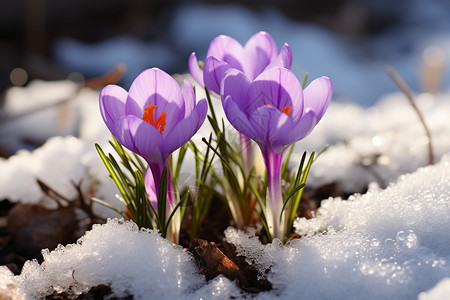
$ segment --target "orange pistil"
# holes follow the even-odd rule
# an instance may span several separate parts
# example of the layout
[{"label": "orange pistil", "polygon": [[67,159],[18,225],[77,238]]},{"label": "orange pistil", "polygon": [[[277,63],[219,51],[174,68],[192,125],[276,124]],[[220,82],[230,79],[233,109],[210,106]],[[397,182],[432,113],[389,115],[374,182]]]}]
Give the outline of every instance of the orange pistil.
[{"label": "orange pistil", "polygon": [[284,107],[281,111],[281,112],[287,114],[285,115],[290,116],[290,112],[291,106],[288,106]]},{"label": "orange pistil", "polygon": [[[290,112],[291,106],[285,106],[281,111],[281,112],[287,114],[285,115],[290,116]],[[264,106],[272,107],[274,106],[270,104],[265,104]]]},{"label": "orange pistil", "polygon": [[166,123],[166,118],[167,114],[163,111],[160,116],[155,120],[153,114],[154,110],[158,107],[155,105],[151,105],[151,103],[149,100],[149,106],[145,108],[144,114],[143,115],[142,120],[152,125],[157,129],[159,129],[160,133],[162,134],[164,130]]}]

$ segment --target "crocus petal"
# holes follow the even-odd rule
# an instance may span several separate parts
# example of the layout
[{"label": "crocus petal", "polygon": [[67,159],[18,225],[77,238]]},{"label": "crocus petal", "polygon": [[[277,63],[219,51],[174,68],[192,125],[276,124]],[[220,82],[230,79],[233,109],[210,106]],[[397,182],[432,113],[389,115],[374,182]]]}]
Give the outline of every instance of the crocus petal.
[{"label": "crocus petal", "polygon": [[301,116],[303,112],[303,96],[301,84],[296,77],[289,69],[275,67],[262,72],[252,83],[249,89],[248,96],[250,100],[248,104],[250,113],[262,106],[271,105],[279,110],[290,106],[290,117],[296,122]]},{"label": "crocus petal", "polygon": [[153,126],[135,116],[129,115],[119,119],[116,123],[116,128],[118,135],[117,140],[124,146],[130,150],[137,153],[147,160],[155,161],[157,162],[162,160],[162,156],[158,147],[162,144],[162,136],[158,130]]},{"label": "crocus petal", "polygon": [[291,69],[292,65],[292,51],[290,47],[286,42],[281,49],[279,55],[265,68],[268,69],[274,67],[283,67],[289,69]]},{"label": "crocus petal", "polygon": [[242,111],[247,112],[249,100],[248,102],[247,93],[249,88],[251,84],[251,80],[243,73],[236,69],[231,69],[226,72],[222,81],[220,93],[223,101],[226,97],[231,96],[233,101]]},{"label": "crocus petal", "polygon": [[155,183],[153,174],[149,166],[148,168],[147,166],[144,176],[145,189],[149,200],[154,209],[157,210],[157,197]]},{"label": "crocus petal", "polygon": [[194,79],[200,86],[204,87],[203,78],[203,71],[200,67],[198,63],[196,56],[194,51],[190,56],[188,65],[190,73]]},{"label": "crocus petal", "polygon": [[275,142],[279,144],[289,145],[298,141],[306,137],[314,128],[318,121],[316,116],[313,111],[307,109],[302,117],[297,124],[283,135],[278,136]]},{"label": "crocus petal", "polygon": [[168,130],[175,125],[180,118],[184,117],[184,104],[181,89],[177,82],[168,74],[161,70],[156,68],[152,68],[144,71],[135,79],[130,88],[128,98],[126,102],[125,109],[126,114],[142,117],[145,107],[149,105],[149,100],[152,105],[156,105],[155,115],[158,116],[163,112],[167,113],[166,122],[166,130]]},{"label": "crocus petal", "polygon": [[249,120],[252,126],[256,133],[257,137],[255,141],[261,148],[266,147],[277,148],[287,146],[279,142],[279,137],[289,133],[295,125],[290,118],[279,110],[273,107],[267,106],[263,106],[258,109],[254,111],[251,115]]},{"label": "crocus petal", "polygon": [[217,94],[220,94],[220,87],[223,77],[226,72],[231,67],[225,62],[219,60],[211,56],[206,59],[205,61],[203,73],[204,77],[203,77],[205,85],[209,91],[211,91]]},{"label": "crocus petal", "polygon": [[185,113],[184,118],[186,118],[191,112],[195,106],[196,102],[195,101],[195,93],[194,89],[192,85],[189,81],[185,79],[183,82],[183,88],[182,92],[183,96],[185,109]]},{"label": "crocus petal", "polygon": [[330,79],[326,77],[320,77],[311,82],[304,90],[304,101],[305,109],[309,109],[315,113],[316,117],[316,122],[319,122],[323,116],[331,100],[333,91],[332,84]]},{"label": "crocus petal", "polygon": [[173,129],[165,138],[160,148],[162,155],[168,155],[180,147],[192,138],[192,137],[198,130],[205,120],[208,107],[205,99],[201,99],[194,108],[191,113],[188,117],[180,121]]},{"label": "crocus petal", "polygon": [[207,52],[207,58],[211,56],[216,58],[218,60],[223,61],[227,63],[232,67],[243,71],[242,61],[244,54],[244,49],[240,43],[233,38],[225,35],[220,35],[211,42]]},{"label": "crocus petal", "polygon": [[231,96],[227,96],[222,102],[224,111],[226,116],[228,120],[237,131],[254,140],[258,137],[255,130],[253,128],[246,115],[241,109],[234,101]]},{"label": "crocus petal", "polygon": [[125,115],[125,102],[127,98],[128,93],[122,88],[116,85],[107,85],[101,92],[99,97],[100,111],[103,119],[108,128],[115,137],[116,135],[116,128],[115,123],[121,116]]},{"label": "crocus petal", "polygon": [[253,35],[247,42],[244,47],[245,56],[243,62],[244,66],[244,71],[252,80],[256,78],[266,67],[271,61],[275,59],[278,54],[278,49],[276,44],[272,37],[267,33],[262,31]]}]

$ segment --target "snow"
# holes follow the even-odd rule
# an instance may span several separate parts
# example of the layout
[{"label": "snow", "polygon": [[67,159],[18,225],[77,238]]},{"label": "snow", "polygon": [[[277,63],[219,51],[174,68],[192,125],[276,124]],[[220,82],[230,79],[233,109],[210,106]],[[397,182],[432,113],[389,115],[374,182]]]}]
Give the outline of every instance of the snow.
[{"label": "snow", "polygon": [[[187,251],[164,240],[155,231],[139,231],[132,223],[113,219],[104,225],[97,225],[75,244],[59,247],[53,251],[43,250],[44,261],[40,264],[35,261],[27,262],[20,276],[15,276],[5,267],[0,267],[0,294],[15,298],[34,299],[53,292],[68,291],[80,293],[98,284],[109,284],[117,296],[132,293],[136,299],[146,299],[150,293],[159,299],[228,299],[232,298],[289,299],[301,296],[305,299],[361,298],[368,299],[392,298],[397,299],[442,299],[449,295],[450,257],[449,250],[450,198],[450,146],[449,133],[450,94],[417,94],[417,102],[431,130],[436,165],[427,166],[427,141],[417,117],[401,93],[387,95],[373,107],[365,108],[358,104],[333,101],[323,120],[309,137],[296,146],[292,161],[294,167],[303,150],[318,150],[326,143],[332,145],[313,165],[307,184],[313,187],[336,181],[347,192],[370,187],[365,194],[356,194],[345,200],[334,198],[324,200],[314,220],[299,219],[295,221],[296,232],[304,236],[284,246],[278,240],[263,246],[255,236],[256,228],[245,233],[229,227],[224,236],[263,274],[269,269],[268,277],[275,290],[254,295],[246,294],[227,278],[220,276],[208,282],[199,274],[192,257]],[[44,196],[35,182],[37,177],[68,198],[77,196],[72,184],[82,179],[82,188],[88,197],[90,188],[94,187],[96,197],[114,203],[117,190],[95,151],[94,142],[99,142],[106,152],[111,152],[106,143],[110,136],[98,112],[98,92],[84,89],[69,104],[71,113],[75,115],[73,128],[60,137],[44,114],[37,117],[32,124],[41,124],[46,133],[41,137],[48,142],[33,151],[21,150],[8,159],[0,159],[0,199],[26,203],[55,204]],[[16,96],[30,92],[29,97],[17,109],[36,108],[50,103],[47,97],[40,98],[38,89],[31,93],[36,83],[45,92],[57,87],[56,102],[75,89],[73,85],[64,81],[57,83],[37,82],[8,96],[6,104],[13,110],[13,103],[27,97]],[[12,137],[15,131],[22,133],[21,138],[34,135],[39,129],[26,121],[31,115],[20,120],[8,134]],[[181,172],[187,185],[192,184],[192,160],[188,159]],[[201,146],[200,139],[212,130],[206,122],[194,139]],[[217,113],[222,114],[219,100],[213,99]],[[374,170],[383,180],[379,187],[375,182]],[[204,97],[201,89],[196,85],[197,98]],[[103,209],[104,216],[113,214],[111,210]],[[61,107],[48,108],[51,115]]]},{"label": "snow", "polygon": [[[384,96],[375,106],[365,109],[356,104],[333,103],[330,107],[323,119],[308,138],[297,143],[292,160],[293,165],[300,160],[301,154],[305,151],[319,150],[324,144],[331,144],[330,148],[320,156],[318,160],[313,164],[308,180],[309,186],[318,187],[325,184],[336,183],[346,194],[365,190],[370,182],[376,181],[384,187],[401,175],[410,172],[428,164],[428,140],[418,117],[404,95],[397,93]],[[415,101],[423,115],[431,134],[434,158],[437,162],[450,148],[450,139],[448,139],[450,110],[449,94],[432,95],[428,94],[421,94],[416,97]]]},{"label": "snow", "polygon": [[428,291],[420,293],[418,297],[419,300],[434,300],[447,299],[450,294],[450,278],[443,278],[435,287]]},{"label": "snow", "polygon": [[91,287],[101,284],[110,284],[115,295],[120,297],[132,293],[136,299],[146,299],[148,295],[160,299],[176,299],[199,287],[204,281],[190,255],[179,247],[174,245],[154,231],[150,230],[139,230],[135,223],[116,220],[111,220],[105,225],[97,225],[75,244],[66,246],[62,246],[51,252],[43,251],[44,262],[40,265],[35,261],[28,261],[25,265],[20,276],[13,279],[15,288],[26,295],[26,299],[35,299],[53,292],[70,291],[76,294],[86,291]]},{"label": "snow", "polygon": [[[437,164],[400,177],[398,181],[383,190],[373,185],[365,195],[356,195],[345,201],[339,198],[325,200],[315,219],[310,220],[300,219],[295,222],[297,233],[306,235],[283,246],[279,240],[274,240],[271,244],[263,245],[254,236],[255,230],[245,233],[229,227],[225,232],[227,241],[237,244],[238,254],[245,254],[262,273],[270,267],[268,278],[273,284],[274,290],[254,295],[248,295],[239,291],[231,281],[223,277],[218,277],[207,283],[197,270],[192,257],[183,249],[170,243],[153,230],[138,230],[134,223],[113,219],[104,225],[97,225],[75,244],[59,247],[51,252],[43,251],[44,260],[42,265],[33,260],[26,263],[21,275],[15,277],[4,267],[0,269],[0,292],[22,295],[26,299],[41,297],[55,291],[69,291],[79,293],[99,284],[110,284],[116,296],[121,296],[132,293],[136,299],[145,299],[150,294],[160,299],[223,299],[252,297],[258,299],[292,299],[302,295],[302,299],[383,299],[411,299],[420,295],[420,299],[442,299],[448,295],[448,280],[438,283],[442,279],[450,276],[450,254],[448,250],[450,239],[448,232],[450,209],[448,191],[450,187],[450,152]],[[426,292],[438,284],[432,291]]]}]

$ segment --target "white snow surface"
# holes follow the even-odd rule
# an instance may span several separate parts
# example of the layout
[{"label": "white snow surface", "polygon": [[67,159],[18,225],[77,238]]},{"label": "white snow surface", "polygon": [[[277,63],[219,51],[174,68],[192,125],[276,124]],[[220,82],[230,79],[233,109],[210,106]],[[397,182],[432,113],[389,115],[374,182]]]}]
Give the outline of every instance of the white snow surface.
[{"label": "white snow surface", "polygon": [[270,267],[268,278],[273,284],[274,290],[254,295],[248,295],[238,290],[230,280],[221,276],[207,283],[198,272],[192,258],[185,250],[161,238],[154,230],[138,230],[134,223],[113,219],[105,225],[97,225],[75,244],[60,247],[51,252],[43,250],[44,262],[40,265],[34,261],[27,262],[20,276],[15,276],[5,267],[0,268],[0,293],[28,299],[36,299],[56,291],[70,291],[80,293],[98,284],[110,284],[116,296],[132,293],[136,299],[146,299],[150,295],[160,299],[227,299],[231,298],[282,299],[296,299],[300,294],[303,299],[442,299],[448,298],[450,271],[450,236],[448,232],[450,221],[450,152],[437,164],[400,177],[397,182],[384,189],[372,186],[367,194],[354,196],[345,201],[339,198],[326,200],[314,220],[299,219],[295,223],[297,233],[306,235],[283,246],[279,240],[274,240],[271,244],[263,245],[254,237],[255,229],[247,233],[231,228],[225,231],[227,241],[237,244],[238,254],[244,254],[262,273]]},{"label": "white snow surface", "polygon": [[[314,187],[335,181],[348,193],[371,186],[366,194],[352,196],[346,201],[338,198],[325,200],[315,219],[295,221],[297,233],[305,236],[283,247],[279,241],[263,246],[254,235],[255,228],[246,233],[230,228],[225,232],[227,240],[236,244],[239,252],[246,255],[262,274],[269,268],[268,278],[274,285],[274,291],[252,295],[243,294],[231,281],[221,276],[207,283],[193,266],[193,259],[186,251],[163,240],[155,232],[139,231],[131,223],[113,220],[88,232],[78,244],[61,247],[52,252],[44,251],[44,263],[28,262],[20,276],[15,276],[5,267],[0,268],[0,293],[15,298],[34,299],[54,291],[72,290],[76,294],[100,283],[110,284],[117,295],[131,293],[138,299],[144,299],[149,293],[161,295],[161,299],[182,299],[277,298],[334,299],[377,299],[384,298],[407,299],[445,299],[449,292],[450,262],[449,244],[450,212],[449,185],[450,141],[449,137],[450,95],[417,94],[417,102],[431,130],[435,159],[441,162],[408,175],[401,176],[427,164],[427,140],[415,114],[402,94],[389,94],[374,106],[366,109],[357,104],[332,102],[324,118],[312,134],[296,146],[292,160],[294,168],[303,150],[318,150],[328,142],[331,146],[313,165],[307,184]],[[117,205],[116,190],[94,148],[94,142],[99,142],[106,152],[111,152],[106,141],[111,137],[100,116],[98,108],[98,92],[84,89],[70,105],[68,112],[78,116],[72,119],[75,124],[62,136],[51,137],[57,134],[43,115],[33,121],[47,131],[43,136],[49,140],[35,151],[21,150],[8,159],[0,159],[0,198],[27,203],[43,203],[49,206],[56,204],[43,195],[36,183],[37,177],[69,199],[77,196],[71,182],[82,180],[82,188],[88,197],[91,186],[96,192],[95,196]],[[28,100],[21,103],[21,109],[33,109],[50,101],[39,97],[39,91],[31,85],[26,92],[30,92]],[[44,93],[58,86],[59,99],[74,90],[74,85],[66,82],[55,83],[37,82]],[[31,137],[38,132],[38,126],[32,127],[26,117],[19,120],[8,135],[13,136],[15,130]],[[191,184],[192,160],[187,159],[181,173],[188,177],[178,182]],[[212,130],[206,122],[194,139],[201,146],[200,139]],[[380,176],[387,188],[376,187],[374,172]],[[213,99],[217,114],[223,114],[219,99]],[[6,100],[15,101],[21,97],[12,94]],[[204,97],[201,88],[197,87],[197,98]],[[103,209],[101,215],[113,215],[111,210]]]},{"label": "white snow surface", "polygon": [[[354,104],[343,104],[338,102],[331,105],[323,119],[306,139],[297,143],[291,162],[296,169],[303,150],[310,151],[314,150],[318,151],[326,144],[331,144],[330,148],[320,156],[312,166],[307,184],[311,187],[318,187],[325,184],[336,182],[344,192],[351,193],[364,191],[370,182],[375,182],[384,187],[401,175],[410,172],[428,164],[428,138],[418,116],[404,95],[400,93],[385,95],[376,105],[366,109]],[[450,141],[449,137],[450,127],[450,107],[449,94],[434,95],[430,94],[420,94],[415,97],[415,102],[421,112],[430,131],[434,158],[434,162],[439,161],[442,156],[450,150]]]}]

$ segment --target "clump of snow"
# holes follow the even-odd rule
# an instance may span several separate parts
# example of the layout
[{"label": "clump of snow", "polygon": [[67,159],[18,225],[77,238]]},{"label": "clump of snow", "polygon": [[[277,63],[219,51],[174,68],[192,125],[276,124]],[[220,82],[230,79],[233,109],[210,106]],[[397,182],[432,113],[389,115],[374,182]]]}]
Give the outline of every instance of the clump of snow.
[{"label": "clump of snow", "polygon": [[35,261],[28,261],[24,266],[21,275],[12,279],[8,274],[0,273],[15,290],[25,295],[27,299],[37,299],[55,292],[72,291],[75,295],[87,291],[91,287],[101,284],[110,285],[113,292],[118,297],[132,294],[135,299],[147,299],[150,295],[156,299],[176,299],[194,291],[204,284],[204,277],[200,275],[191,256],[179,246],[174,245],[161,237],[155,230],[139,230],[135,223],[111,218],[106,225],[96,225],[74,245],[60,246],[52,252],[43,251],[44,262],[40,265]]},{"label": "clump of snow", "polygon": [[430,290],[429,291],[420,293],[418,297],[419,300],[438,300],[447,299],[450,295],[450,278],[446,278],[442,279],[437,285]]},{"label": "clump of snow", "polygon": [[[60,194],[69,200],[77,199],[78,193],[74,185],[81,182],[81,188],[87,200],[92,189],[96,197],[108,199],[109,202],[115,205],[119,205],[118,201],[113,202],[118,191],[112,180],[108,176],[106,169],[103,165],[92,143],[85,142],[73,136],[66,137],[54,137],[41,147],[33,151],[22,150],[8,159],[0,159],[0,199],[7,199],[12,202],[20,202],[26,204],[40,204],[49,208],[56,207],[57,203],[45,195],[37,183],[37,179],[39,179]],[[112,210],[102,209],[101,205],[94,205],[100,213],[111,216]]]},{"label": "clump of snow", "polygon": [[88,88],[83,88],[72,80],[52,81],[33,80],[25,87],[12,87],[6,91],[3,106],[0,112],[0,143],[12,153],[20,149],[33,149],[37,145],[44,144],[49,137],[57,136],[79,135],[82,139],[92,141],[104,140],[106,126],[99,126],[101,119],[98,104],[98,92]]},{"label": "clump of snow", "polygon": [[[240,289],[235,283],[231,281],[227,278],[221,275],[220,275],[210,281],[192,294],[188,294],[181,298],[186,300],[193,299],[237,299],[246,298],[247,295],[242,291]],[[163,298],[166,299],[171,299],[169,298]]]},{"label": "clump of snow", "polygon": [[[311,220],[299,219],[295,221],[296,232],[305,236],[284,246],[277,240],[267,245],[262,245],[255,237],[255,231],[247,233],[233,229],[226,230],[227,241],[236,243],[238,254],[244,255],[261,271],[271,267],[267,277],[273,284],[274,290],[251,296],[260,299],[292,299],[301,295],[303,299],[343,299],[364,297],[364,299],[411,299],[435,286],[438,281],[450,275],[450,255],[448,251],[450,240],[448,233],[450,209],[450,153],[437,164],[400,177],[398,181],[384,190],[372,185],[368,193],[353,196],[345,202],[339,198],[326,200],[318,212],[316,218]],[[231,281],[223,277],[219,277],[207,283],[198,273],[192,258],[185,250],[164,240],[154,231],[139,231],[133,223],[110,219],[107,225],[97,225],[74,245],[62,246],[51,252],[43,251],[44,261],[40,266],[36,261],[27,262],[21,275],[12,277],[5,269],[0,269],[0,278],[6,282],[1,288],[8,286],[12,293],[21,293],[24,297],[35,298],[57,291],[69,290],[80,293],[98,284],[110,284],[116,296],[131,294],[137,299],[146,299],[150,294],[159,299],[211,299],[245,298],[249,295],[238,290]],[[445,294],[447,289],[439,287],[439,295]]]},{"label": "clump of snow", "polygon": [[246,262],[251,265],[254,265],[258,272],[259,276],[263,276],[271,267],[276,259],[277,252],[281,250],[282,244],[280,240],[276,239],[270,244],[266,245],[262,245],[256,233],[262,229],[260,225],[258,228],[248,228],[246,232],[230,227],[224,231],[225,239],[227,242],[235,245],[237,254],[246,258]]},{"label": "clump of snow", "polygon": [[[349,299],[363,293],[365,299],[383,298],[410,299],[433,286],[442,278],[450,275],[450,255],[448,251],[450,240],[448,232],[450,209],[450,156],[446,155],[439,164],[420,169],[412,174],[401,176],[397,182],[384,190],[372,186],[366,194],[352,196],[346,202],[339,198],[324,200],[314,220],[297,219],[294,225],[298,234],[311,237],[294,240],[286,250],[286,263],[276,264],[273,269],[273,281],[277,278],[275,274],[283,272],[292,273],[283,279],[295,278],[297,288],[285,293],[293,296],[295,292],[315,290],[314,294],[328,299],[340,293]],[[310,269],[316,269],[315,273],[311,274]]]},{"label": "clump of snow", "polygon": [[[401,175],[415,170],[428,164],[428,139],[425,135],[424,130],[417,116],[404,95],[398,93],[387,96],[374,106],[364,110],[358,105],[354,104],[332,103],[324,118],[310,136],[297,144],[291,162],[297,165],[303,150],[319,150],[324,144],[331,144],[330,148],[312,165],[307,184],[311,187],[318,187],[325,184],[336,182],[343,191],[349,193],[364,191],[370,182],[375,182],[384,187]],[[450,130],[450,124],[447,120],[450,116],[450,107],[449,94],[436,95],[422,94],[417,97],[416,102],[423,115],[431,133],[434,157],[436,162],[450,150],[450,140],[447,135]]]}]

